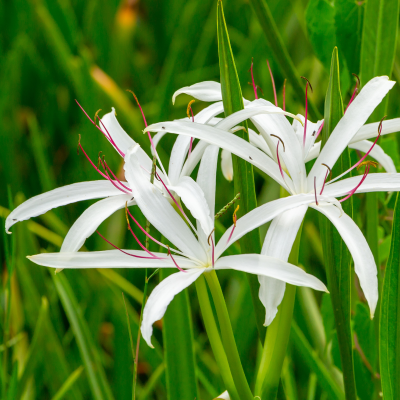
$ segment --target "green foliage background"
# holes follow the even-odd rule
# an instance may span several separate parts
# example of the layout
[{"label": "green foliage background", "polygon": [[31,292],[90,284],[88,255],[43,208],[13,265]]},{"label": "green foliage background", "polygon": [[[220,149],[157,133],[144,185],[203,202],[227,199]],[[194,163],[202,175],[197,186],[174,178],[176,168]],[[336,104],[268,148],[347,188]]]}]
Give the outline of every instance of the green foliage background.
[{"label": "green foliage background", "polygon": [[[175,90],[202,80],[219,80],[215,0],[106,0],[14,0],[0,2],[0,215],[5,218],[9,210],[28,198],[56,187],[99,178],[84,157],[77,155],[78,133],[82,136],[81,143],[93,160],[101,150],[114,171],[121,170],[121,159],[86,118],[75,103],[76,98],[92,118],[98,109],[105,113],[115,106],[120,123],[129,134],[148,151],[149,147],[140,113],[127,89],[133,90],[140,100],[149,123],[185,117],[188,96],[180,96],[173,107],[171,97]],[[58,251],[68,228],[90,203],[86,202],[67,206],[14,226],[12,237],[5,235],[0,247],[2,272],[0,343],[2,398],[6,399],[131,399],[132,361],[124,304],[120,293],[125,292],[134,340],[137,334],[144,279],[142,270],[66,271],[55,277],[52,270],[32,264],[25,256],[43,251]],[[309,96],[316,109],[312,118],[323,115],[332,48],[338,46],[340,59],[343,101],[347,105],[354,82],[351,73],[361,74],[362,83],[376,74],[381,74],[387,50],[368,42],[370,49],[362,46],[363,29],[373,38],[397,28],[398,15],[394,27],[378,25],[383,32],[372,29],[383,17],[378,13],[365,15],[367,2],[311,0],[270,0],[268,5],[298,76],[307,76],[315,91]],[[340,360],[329,297],[301,289],[297,297],[294,328],[282,376],[283,387],[288,399],[326,399],[320,375],[316,378],[312,355],[303,349],[313,347],[334,378],[340,371]],[[256,82],[270,101],[273,97],[271,81],[265,60],[269,60],[274,74],[280,105],[285,75],[281,59],[269,44],[250,3],[242,0],[225,0],[224,7],[230,38],[244,97],[253,99],[249,69],[253,57]],[[239,272],[220,275],[241,359],[249,381],[254,384],[253,374],[260,348],[248,284]],[[376,323],[370,321],[362,292],[354,290],[352,301],[357,391],[361,400],[375,399],[380,390]],[[200,399],[213,398],[225,390],[205,333],[195,293],[192,286],[188,291],[191,304]],[[141,343],[137,399],[166,399],[165,368],[163,362],[161,322],[155,328],[154,350]],[[318,221],[314,212],[309,211],[305,220],[300,250],[300,262],[308,271],[326,282]],[[378,262],[383,270],[389,255],[392,213],[395,196],[379,194]],[[123,212],[118,212],[102,224],[99,230],[121,247],[132,248],[136,246],[127,234]],[[258,205],[279,196],[279,186],[255,169]],[[286,108],[293,113],[304,113],[304,96],[290,79],[287,83]],[[233,184],[226,181],[218,170],[217,210],[234,197]],[[380,143],[400,169],[400,134],[381,138]],[[365,233],[368,211],[364,196],[354,196],[354,219]],[[389,118],[400,117],[400,87],[397,83],[389,96],[387,112]],[[108,245],[95,235],[84,244],[88,250],[108,249]],[[400,82],[400,61],[397,42],[392,78]],[[166,159],[175,137],[163,138],[161,155]],[[321,330],[319,337],[310,326],[310,303]],[[221,220],[227,227],[232,218],[228,212]],[[206,105],[196,101],[193,106],[195,113]],[[383,109],[373,117],[378,120],[385,114]],[[135,216],[144,224],[143,218],[136,209]],[[390,12],[395,2],[385,2]],[[151,280],[151,290],[159,278]]]}]

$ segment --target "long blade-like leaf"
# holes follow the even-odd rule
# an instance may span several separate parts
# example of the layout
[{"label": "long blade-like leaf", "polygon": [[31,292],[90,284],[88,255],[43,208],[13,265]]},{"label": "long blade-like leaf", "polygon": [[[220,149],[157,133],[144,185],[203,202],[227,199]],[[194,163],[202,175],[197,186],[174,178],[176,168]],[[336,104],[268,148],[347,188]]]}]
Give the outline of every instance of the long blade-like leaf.
[{"label": "long blade-like leaf", "polygon": [[[320,218],[321,236],[323,245],[329,289],[331,294],[342,365],[346,396],[347,399],[356,400],[356,393],[353,362],[350,310],[351,274],[351,259],[348,250],[336,229],[322,216]],[[340,88],[340,82],[338,52],[336,47],[333,52],[332,59],[329,84],[325,102],[325,121],[322,140],[322,145],[325,144],[334,128],[342,117],[344,112]],[[350,165],[350,159],[348,150],[346,149],[333,169],[333,173],[337,175],[346,170]],[[344,211],[348,214],[352,215],[352,203],[350,198],[343,206]]]},{"label": "long blade-like leaf", "polygon": [[[228,33],[223,12],[222,1],[219,1],[217,15],[218,45],[220,73],[223,103],[224,104],[225,116],[229,115],[244,108],[241,88],[231,47]],[[253,209],[257,207],[255,190],[253,169],[252,165],[241,159],[236,156],[232,155],[234,174],[234,193],[241,193],[238,203],[240,207],[239,211],[242,216]],[[257,326],[261,340],[265,337],[265,328],[263,327],[264,315],[264,311],[258,296],[259,284],[256,276],[247,274],[251,289],[251,293],[256,316]],[[250,232],[241,239],[240,242],[242,253],[254,253],[259,254],[261,250],[259,231],[257,229]],[[246,130],[240,130],[234,133],[249,141],[247,122],[244,126]]]},{"label": "long blade-like leaf", "polygon": [[394,400],[400,398],[400,382],[399,378],[400,366],[400,268],[400,203],[398,194],[394,213],[390,254],[385,274],[382,295],[380,321],[380,336],[379,340],[380,354],[380,368],[383,396],[385,400]]}]

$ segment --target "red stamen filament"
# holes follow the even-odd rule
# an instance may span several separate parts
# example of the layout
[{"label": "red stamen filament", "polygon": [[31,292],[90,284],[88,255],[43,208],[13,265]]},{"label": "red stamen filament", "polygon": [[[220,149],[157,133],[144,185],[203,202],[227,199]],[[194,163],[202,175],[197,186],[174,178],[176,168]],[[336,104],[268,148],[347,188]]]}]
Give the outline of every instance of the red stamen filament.
[{"label": "red stamen filament", "polygon": [[169,246],[168,247],[168,254],[171,258],[173,262],[177,268],[178,269],[182,272],[188,272],[186,271],[179,267],[179,266],[174,259],[170,251]]},{"label": "red stamen filament", "polygon": [[324,121],[323,121],[318,129],[318,130],[315,136],[315,140],[314,141],[318,138],[319,135],[322,131],[324,125]]},{"label": "red stamen filament", "polygon": [[256,87],[253,74],[253,59],[252,57],[251,68],[250,66],[251,76],[252,84],[255,96],[255,99],[258,99],[257,89],[257,85]]},{"label": "red stamen filament", "polygon": [[133,231],[129,223],[129,219],[128,221],[128,229],[137,242],[141,248],[151,256],[156,259],[164,259],[159,257],[158,257],[149,251],[140,241]]},{"label": "red stamen filament", "polygon": [[304,126],[303,143],[303,148],[305,147],[306,139],[307,127],[308,109],[308,100],[307,95],[308,87],[308,83],[307,81],[305,92],[306,92],[305,97],[306,101],[305,102],[305,119]]},{"label": "red stamen filament", "polygon": [[286,80],[285,78],[283,85],[283,111],[285,111],[285,100],[286,84]]},{"label": "red stamen filament", "polygon": [[185,218],[186,219],[193,230],[196,231],[191,222],[187,216],[184,211],[175,198],[162,180],[157,172],[155,172],[155,175],[157,178],[162,184],[173,201],[174,203]]},{"label": "red stamen filament", "polygon": [[116,176],[108,165],[104,159],[103,161],[104,163],[106,168],[108,169],[114,178],[120,185],[126,189],[126,190],[131,191],[130,188],[123,184]]},{"label": "red stamen filament", "polygon": [[[99,231],[96,231],[102,239],[106,241],[109,244],[116,249],[129,256],[137,258],[146,259],[154,259],[154,257],[150,257],[140,256],[132,254],[129,253],[121,249],[112,243],[108,240],[102,235],[101,235]],[[156,258],[159,259],[161,258]]]},{"label": "red stamen filament", "polygon": [[318,205],[317,195],[316,186],[316,177],[314,177],[314,184],[315,200],[317,207]]},{"label": "red stamen filament", "polygon": [[322,195],[326,182],[327,178],[329,173],[332,173],[331,169],[325,164],[321,164],[324,165],[326,168],[327,166],[327,171],[325,176],[324,181],[322,188],[320,192],[320,195]]},{"label": "red stamen filament", "polygon": [[[94,165],[90,159],[88,157],[86,153],[85,154],[86,156],[99,173],[112,183],[116,188],[126,194],[129,194],[130,190],[131,191],[128,187],[129,192],[120,187],[113,181],[109,175],[105,166],[103,163],[103,161],[99,155],[99,160],[103,167],[105,174],[101,173],[101,171],[96,167]],[[84,151],[82,147],[79,142],[79,145],[83,151]],[[117,178],[118,182],[120,181]]]},{"label": "red stamen filament", "polygon": [[341,202],[342,202],[346,200],[352,196],[357,190],[359,188],[366,178],[368,174],[370,169],[370,166],[369,163],[365,169],[364,174],[361,180],[357,186],[352,190],[349,193],[346,197],[338,201]]},{"label": "red stamen filament", "polygon": [[273,88],[274,96],[275,106],[278,107],[278,103],[277,98],[276,88],[273,76],[272,71],[270,67],[269,61],[267,60],[266,60],[270,75]]},{"label": "red stamen filament", "polygon": [[230,241],[234,231],[236,227],[237,217],[237,215],[236,215],[239,208],[239,205],[238,205],[235,210],[233,214],[233,226],[230,234],[228,238],[227,243],[229,243],[229,241]]},{"label": "red stamen filament", "polygon": [[353,73],[352,75],[356,77],[357,80],[356,85],[350,100],[344,112],[345,113],[350,105],[353,101],[358,91],[358,89],[360,85],[360,81],[359,77],[355,74]]},{"label": "red stamen filament", "polygon": [[103,132],[101,128],[94,122],[83,108],[77,100],[75,100],[78,105],[86,116],[90,121],[107,139],[119,153],[123,158],[125,155],[118,147],[114,141],[104,125],[100,119],[99,120],[106,131],[108,133]]}]

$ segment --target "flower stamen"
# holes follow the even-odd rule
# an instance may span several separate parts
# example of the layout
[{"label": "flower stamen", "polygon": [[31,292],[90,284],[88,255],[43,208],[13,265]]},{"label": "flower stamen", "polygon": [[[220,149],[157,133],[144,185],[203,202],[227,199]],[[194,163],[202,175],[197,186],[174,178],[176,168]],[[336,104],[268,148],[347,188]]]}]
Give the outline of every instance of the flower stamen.
[{"label": "flower stamen", "polygon": [[234,211],[233,216],[233,227],[230,234],[228,239],[227,242],[227,244],[230,240],[236,227],[237,217],[237,213],[239,209],[240,206],[238,205]]},{"label": "flower stamen", "polygon": [[171,247],[167,246],[168,250],[168,254],[171,258],[173,262],[179,271],[180,270],[182,272],[186,272],[184,273],[188,272],[184,270],[180,267],[179,266],[176,262],[172,255],[171,250],[170,252],[170,248]]},{"label": "flower stamen", "polygon": [[274,96],[275,106],[278,107],[277,95],[275,83],[272,71],[268,60],[266,60],[270,75],[273,88]]},{"label": "flower stamen", "polygon": [[332,176],[332,171],[330,167],[327,165],[323,163],[321,165],[325,166],[327,169],[327,170],[323,184],[322,188],[320,192],[320,195],[322,195],[326,182],[328,175],[329,173],[330,175],[330,180]]},{"label": "flower stamen", "polygon": [[279,144],[282,143],[284,151],[285,151],[285,147],[284,143],[281,138],[278,137],[278,136],[271,134],[270,136],[276,137],[279,141],[278,140],[277,145],[276,154],[279,168],[282,178],[285,179],[284,177],[284,173],[281,164],[279,154]]},{"label": "flower stamen", "polygon": [[[193,99],[188,103],[187,110],[187,115],[190,120],[190,114],[191,112],[191,116],[192,122],[196,122],[194,120],[194,116],[193,111],[191,105],[196,101]],[[192,149],[193,141],[193,137],[191,137],[190,141],[190,145],[188,155],[188,157],[190,157]]]},{"label": "flower stamen", "polygon": [[356,85],[350,100],[344,112],[345,113],[350,105],[353,101],[358,92],[359,87],[361,86],[360,79],[356,74],[352,73],[352,74],[356,79],[357,80]]},{"label": "flower stamen", "polygon": [[316,177],[314,177],[314,184],[315,200],[317,207],[318,205],[317,195],[316,186]]},{"label": "flower stamen", "polygon": [[252,84],[255,96],[255,99],[258,99],[257,89],[257,85],[256,87],[253,74],[253,56],[252,58],[251,65],[250,69],[251,75]]},{"label": "flower stamen", "polygon": [[303,148],[305,147],[306,137],[307,127],[308,109],[308,85],[310,88],[312,93],[313,91],[310,81],[306,78],[302,76],[300,77],[305,80],[306,80],[305,99],[305,120],[304,127],[303,144]]}]

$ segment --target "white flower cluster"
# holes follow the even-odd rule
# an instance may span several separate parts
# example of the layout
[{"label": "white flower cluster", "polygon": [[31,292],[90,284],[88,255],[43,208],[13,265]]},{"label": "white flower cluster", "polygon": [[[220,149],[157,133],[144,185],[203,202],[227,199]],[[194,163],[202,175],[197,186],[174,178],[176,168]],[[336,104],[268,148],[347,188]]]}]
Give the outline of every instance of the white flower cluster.
[{"label": "white flower cluster", "polygon": [[[263,99],[244,100],[245,109],[224,118],[217,117],[224,112],[220,84],[216,82],[203,82],[178,90],[173,97],[185,92],[197,99],[214,103],[189,119],[157,123],[146,127],[158,165],[154,168],[152,159],[120,126],[113,111],[103,117],[96,126],[124,159],[125,181],[119,180],[111,171],[105,161],[101,161],[104,173],[92,163],[105,180],[82,182],[56,189],[30,199],[11,212],[6,222],[6,232],[15,223],[41,214],[53,208],[82,200],[104,198],[88,208],[73,225],[66,236],[59,253],[47,253],[28,257],[35,263],[54,268],[176,268],[177,272],[164,279],[152,292],[145,307],[141,330],[144,338],[151,346],[152,324],[163,316],[174,296],[192,283],[202,274],[213,269],[232,269],[258,275],[260,283],[260,298],[266,310],[265,325],[272,323],[283,297],[286,283],[327,291],[326,287],[320,280],[287,262],[291,249],[308,207],[312,207],[326,216],[337,229],[351,252],[356,272],[373,316],[378,298],[377,268],[365,238],[353,220],[343,212],[340,202],[355,193],[378,191],[400,191],[400,178],[392,161],[377,144],[366,140],[400,130],[400,118],[379,123],[365,124],[371,114],[395,83],[385,77],[377,77],[368,82],[348,108],[321,152],[319,142],[315,142],[324,121],[313,123],[302,116],[289,113]],[[233,179],[231,153],[246,160],[278,182],[290,195],[263,205],[234,221],[216,244],[214,236],[216,173],[220,148],[222,151],[222,167],[225,177]],[[133,221],[145,235],[167,249],[166,253],[152,252],[142,245],[130,226],[130,230],[143,249],[139,251],[118,249],[109,251],[79,252],[84,242],[104,220],[116,211],[126,207],[127,219]],[[387,173],[367,173],[346,179],[326,181],[330,171],[346,147],[358,150],[366,154],[355,166],[360,165],[366,155],[373,157],[386,169]],[[245,234],[272,220],[260,254],[223,255],[226,249]],[[161,244],[139,225],[127,207],[138,206],[147,219],[175,248]],[[178,135],[171,153],[167,173],[157,155],[156,146],[166,133]],[[250,143],[233,134],[241,122],[251,119],[259,134],[249,128]],[[311,170],[307,175],[305,163],[317,158]],[[181,206],[181,200],[193,216],[191,220]],[[200,162],[196,180],[190,176]],[[200,139],[193,148],[193,138]],[[149,132],[158,132],[152,139]],[[289,124],[288,117],[293,118],[293,124]]]}]

